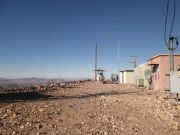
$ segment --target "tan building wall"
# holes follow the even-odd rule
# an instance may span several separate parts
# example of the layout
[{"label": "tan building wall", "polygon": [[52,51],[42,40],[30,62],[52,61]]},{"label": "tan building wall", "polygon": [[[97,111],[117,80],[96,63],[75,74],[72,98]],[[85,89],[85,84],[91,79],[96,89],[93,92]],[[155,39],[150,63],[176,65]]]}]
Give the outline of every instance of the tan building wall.
[{"label": "tan building wall", "polygon": [[134,84],[135,82],[134,75],[134,71],[132,70],[123,70],[125,71],[120,71],[120,83],[127,84]]},{"label": "tan building wall", "polygon": [[139,65],[134,69],[135,82],[135,85],[140,86],[149,87],[149,83],[150,73],[150,68],[147,63]]},{"label": "tan building wall", "polygon": [[124,83],[130,84],[134,84],[135,83],[134,76],[134,72],[125,72],[126,82]]}]

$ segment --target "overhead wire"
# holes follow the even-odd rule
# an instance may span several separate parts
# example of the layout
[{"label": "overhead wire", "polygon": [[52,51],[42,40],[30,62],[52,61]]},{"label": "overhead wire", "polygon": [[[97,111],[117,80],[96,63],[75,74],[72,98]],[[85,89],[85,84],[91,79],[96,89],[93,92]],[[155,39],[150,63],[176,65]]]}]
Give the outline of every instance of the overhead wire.
[{"label": "overhead wire", "polygon": [[[167,26],[168,16],[169,10],[170,0],[167,0],[166,14],[165,18],[165,22],[164,26],[165,24],[164,28],[165,26],[164,31],[164,38],[166,46],[169,50],[176,50],[178,46],[178,37],[173,37],[172,33],[175,19],[176,13],[176,2],[177,1],[173,0],[173,15],[170,28],[168,40],[168,42],[166,37],[167,31]],[[172,48],[169,43],[170,41],[171,40],[176,40],[176,47],[174,47]]]},{"label": "overhead wire", "polygon": [[62,72],[61,72],[59,64],[57,58],[56,53],[54,53],[54,57],[56,66],[55,68],[58,74],[60,80],[61,78],[63,80]]},{"label": "overhead wire", "polygon": [[52,55],[54,62],[54,69],[57,75],[58,79],[64,80],[62,74],[61,69],[59,65],[59,63],[57,59],[57,55],[55,54],[57,54],[55,50],[56,50],[58,49],[54,46],[56,45],[53,45],[52,49],[53,47],[52,52],[53,50],[52,54],[54,55]]},{"label": "overhead wire", "polygon": [[173,0],[173,8],[174,6],[173,10],[174,8],[173,13],[173,17],[171,25],[170,34],[169,36],[171,37],[172,36],[172,32],[174,24],[175,17],[176,13],[176,4],[175,0]]},{"label": "overhead wire", "polygon": [[[51,76],[55,76],[51,73],[53,72],[51,72],[38,63],[35,63],[32,58],[31,58],[26,55],[25,56],[25,52],[24,54],[23,51],[21,49],[9,44],[7,44],[11,49],[11,47],[15,48],[15,51],[19,54],[20,54],[29,60],[31,60],[29,61],[28,62],[32,61],[30,62],[32,63],[44,71],[46,72],[44,73],[47,73]],[[21,16],[24,17],[24,13],[23,15],[22,9],[18,8],[16,9],[18,9]],[[57,73],[60,78],[60,74],[57,69],[54,69],[56,73],[56,75]]]},{"label": "overhead wire", "polygon": [[166,31],[167,27],[167,22],[169,9],[169,0],[167,0],[167,4],[166,11],[165,23],[164,36],[165,43],[167,48],[169,49],[168,43],[166,37],[166,33],[167,29]]},{"label": "overhead wire", "polygon": [[[43,66],[38,63],[39,64],[35,63],[34,63],[33,59],[29,57],[26,55],[25,56],[22,50],[21,52],[21,49],[16,47],[16,49],[14,46],[7,44],[7,45],[11,47],[11,46],[15,48],[16,52],[22,54],[20,55],[24,56],[28,59],[35,65],[41,69],[46,73],[50,75],[50,76],[54,76],[52,72],[51,72],[45,68],[43,67],[45,66]],[[22,16],[23,19],[25,16],[25,15],[23,11],[20,7],[17,7],[17,10],[20,12],[18,12],[20,16]],[[26,25],[28,25],[27,22]],[[29,62],[29,61],[28,60],[28,62]]]},{"label": "overhead wire", "polygon": [[[15,48],[14,49],[16,52],[17,53],[23,56],[23,58],[29,59],[27,61],[30,63],[32,64],[33,62],[33,66],[34,65],[38,67],[45,72],[51,76],[53,75],[53,74],[41,65],[37,63],[34,62],[33,59],[26,55],[25,54],[21,49],[16,46],[16,47],[13,45],[7,43],[5,44],[11,48]],[[31,61],[32,62],[30,62],[30,61]]]},{"label": "overhead wire", "polygon": [[57,75],[57,78],[60,78],[60,75],[55,65],[54,69]]}]

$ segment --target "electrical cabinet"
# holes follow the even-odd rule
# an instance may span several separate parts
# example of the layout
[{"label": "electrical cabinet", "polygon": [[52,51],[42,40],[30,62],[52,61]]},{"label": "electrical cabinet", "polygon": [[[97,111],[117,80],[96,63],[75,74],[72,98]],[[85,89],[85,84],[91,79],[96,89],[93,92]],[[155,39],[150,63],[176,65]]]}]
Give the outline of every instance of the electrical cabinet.
[{"label": "electrical cabinet", "polygon": [[172,93],[180,93],[180,71],[174,71],[170,73],[170,89]]}]

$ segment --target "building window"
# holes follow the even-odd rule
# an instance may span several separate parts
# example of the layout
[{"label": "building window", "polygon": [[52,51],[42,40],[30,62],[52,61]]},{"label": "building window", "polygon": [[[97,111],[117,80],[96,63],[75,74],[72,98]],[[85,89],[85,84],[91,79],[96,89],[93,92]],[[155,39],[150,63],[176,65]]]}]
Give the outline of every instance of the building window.
[{"label": "building window", "polygon": [[153,66],[152,73],[156,73],[158,69],[159,65],[160,64],[156,64],[154,65]]},{"label": "building window", "polygon": [[180,65],[177,65],[176,70],[179,71],[180,71]]}]

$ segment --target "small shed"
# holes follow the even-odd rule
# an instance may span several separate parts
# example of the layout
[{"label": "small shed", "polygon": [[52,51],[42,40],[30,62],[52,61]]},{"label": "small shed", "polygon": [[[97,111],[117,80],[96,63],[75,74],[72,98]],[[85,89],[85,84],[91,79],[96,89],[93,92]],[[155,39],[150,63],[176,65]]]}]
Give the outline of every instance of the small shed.
[{"label": "small shed", "polygon": [[134,84],[135,83],[134,74],[134,70],[123,70],[119,72],[119,77],[120,83],[127,84]]}]

